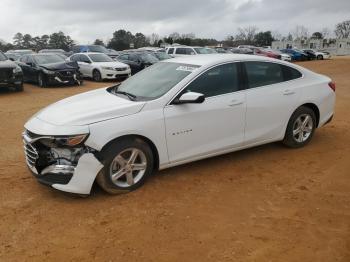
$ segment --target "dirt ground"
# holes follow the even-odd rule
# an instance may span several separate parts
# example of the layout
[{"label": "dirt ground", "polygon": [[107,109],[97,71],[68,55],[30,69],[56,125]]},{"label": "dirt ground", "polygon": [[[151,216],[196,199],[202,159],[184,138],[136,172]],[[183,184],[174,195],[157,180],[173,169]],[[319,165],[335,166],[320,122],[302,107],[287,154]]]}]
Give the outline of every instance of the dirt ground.
[{"label": "dirt ground", "polygon": [[337,101],[335,118],[330,124],[317,131],[312,142],[305,148],[293,150],[284,147],[276,143],[225,155],[162,171],[155,175],[140,189],[129,194],[114,196],[105,194],[97,186],[89,198],[72,197],[37,183],[25,166],[21,136],[24,122],[35,112],[54,101],[108,84],[87,82],[81,87],[53,88],[42,89],[26,84],[23,93],[0,92],[0,261],[202,261],[315,261],[319,262],[350,261],[350,62],[350,58],[343,57],[327,61],[303,62],[304,66],[331,77],[337,84]]}]

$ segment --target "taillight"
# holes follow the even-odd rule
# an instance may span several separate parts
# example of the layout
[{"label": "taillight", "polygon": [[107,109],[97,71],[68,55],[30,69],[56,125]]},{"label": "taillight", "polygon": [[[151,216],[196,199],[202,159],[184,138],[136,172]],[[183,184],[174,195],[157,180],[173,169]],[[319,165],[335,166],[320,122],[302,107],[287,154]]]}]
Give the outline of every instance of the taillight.
[{"label": "taillight", "polygon": [[333,82],[329,82],[328,84],[331,89],[335,92],[336,88],[336,86],[334,82],[332,81]]}]

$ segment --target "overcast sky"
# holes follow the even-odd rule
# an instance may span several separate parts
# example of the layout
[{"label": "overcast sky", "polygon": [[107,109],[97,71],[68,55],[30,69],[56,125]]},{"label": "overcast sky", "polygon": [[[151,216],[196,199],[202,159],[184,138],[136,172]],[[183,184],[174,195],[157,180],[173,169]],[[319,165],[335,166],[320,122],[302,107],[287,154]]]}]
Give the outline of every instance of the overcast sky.
[{"label": "overcast sky", "polygon": [[16,32],[28,33],[33,36],[52,33],[60,30],[72,36],[73,39],[80,43],[91,43],[97,38],[105,40],[111,38],[113,32],[118,29],[125,29],[134,33],[141,32],[147,35],[154,33],[164,36],[176,31],[180,33],[194,33],[199,37],[215,38],[222,41],[226,36],[235,34],[237,28],[252,25],[256,26],[261,30],[279,31],[283,35],[294,29],[296,25],[303,25],[309,28],[310,33],[327,27],[333,30],[336,23],[350,19],[350,0],[169,0],[69,0],[1,0],[0,19],[0,39],[10,42]]}]

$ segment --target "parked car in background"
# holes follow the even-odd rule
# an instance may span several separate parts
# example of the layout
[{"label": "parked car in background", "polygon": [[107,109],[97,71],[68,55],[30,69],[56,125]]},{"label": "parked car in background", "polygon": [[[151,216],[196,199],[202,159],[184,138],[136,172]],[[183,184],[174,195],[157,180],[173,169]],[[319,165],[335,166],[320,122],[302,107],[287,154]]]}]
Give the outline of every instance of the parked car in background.
[{"label": "parked car in background", "polygon": [[281,59],[281,53],[279,52],[275,52],[275,51],[271,49],[267,49],[255,47],[251,50],[253,50],[255,55],[265,56],[268,57],[277,59]]},{"label": "parked car in background", "polygon": [[267,52],[274,52],[272,53],[280,55],[280,58],[281,60],[291,62],[292,60],[290,55],[283,53],[278,50],[273,49],[269,48],[267,49],[263,49]]},{"label": "parked car in background", "polygon": [[183,46],[170,46],[166,48],[167,55],[168,54],[175,57],[182,56],[192,55],[205,54],[211,54],[216,52],[211,51],[214,49],[210,49],[205,47],[201,47]]},{"label": "parked car in background", "polygon": [[12,61],[16,61],[22,56],[19,54],[6,52],[5,54],[8,59]]},{"label": "parked car in background", "polygon": [[312,55],[314,58],[315,59],[319,60],[328,59],[330,58],[330,54],[328,52],[324,52],[318,51],[311,49],[303,49],[302,51],[307,54],[310,55]]},{"label": "parked car in background", "polygon": [[8,50],[6,53],[6,55],[10,58],[11,58],[15,61],[19,59],[22,56],[28,54],[34,54],[35,52],[29,49],[18,49],[16,50]]},{"label": "parked car in background", "polygon": [[209,55],[181,57],[160,62],[144,70],[118,85],[99,89],[67,98],[40,111],[26,123],[23,138],[27,165],[39,181],[65,192],[89,195],[95,180],[106,192],[113,193],[129,192],[140,187],[154,171],[206,158],[272,142],[281,141],[288,147],[299,148],[307,145],[312,139],[316,129],[331,121],[334,112],[335,98],[335,86],[327,76],[321,75],[294,64],[266,57],[242,55]]},{"label": "parked car in background", "polygon": [[7,57],[4,53],[0,51],[0,89],[4,88],[5,87],[11,87],[15,89],[17,91],[23,91],[23,74],[21,68],[15,63],[7,58]]},{"label": "parked car in background", "polygon": [[233,53],[231,52],[226,48],[218,47],[216,47],[214,48],[217,53]]},{"label": "parked car in background", "polygon": [[71,53],[73,52],[66,52],[65,50],[61,49],[43,49],[38,52],[39,53],[49,53],[58,54],[62,56],[62,55],[67,58],[68,57],[73,54]]},{"label": "parked car in background", "polygon": [[63,58],[56,54],[47,54],[44,53],[40,54],[35,54],[23,55],[19,60],[18,64],[22,69],[24,77],[24,81],[37,83],[41,87],[46,87],[52,85],[74,85],[76,84],[81,85],[83,82],[82,77],[79,71],[79,65],[75,62],[68,62]]},{"label": "parked car in background", "polygon": [[123,52],[116,58],[117,60],[130,66],[131,70],[131,74],[134,74],[142,70],[147,67],[159,62],[159,59],[154,56],[147,51],[126,51],[128,52]]},{"label": "parked car in background", "polygon": [[114,59],[122,52],[118,51],[117,51],[113,49],[107,49],[109,52],[107,55]]},{"label": "parked car in background", "polygon": [[95,81],[110,80],[123,80],[127,78],[131,75],[131,71],[129,65],[114,60],[110,57],[103,53],[85,52],[87,53],[80,53],[74,54],[68,59],[71,61],[77,62],[79,66],[81,74],[85,77],[91,78]]},{"label": "parked car in background", "polygon": [[109,50],[105,47],[101,45],[76,45],[72,47],[72,52],[75,53],[93,52],[96,53],[103,53],[111,57],[112,58],[116,58],[118,55],[117,51],[111,51]]},{"label": "parked car in background", "polygon": [[291,56],[292,61],[303,61],[308,60],[308,56],[304,53],[293,49],[282,49],[278,51],[282,51],[280,52],[285,53]]},{"label": "parked car in background", "polygon": [[253,50],[249,48],[245,48],[241,47],[242,48],[232,48],[230,49],[231,53],[242,54],[250,54],[250,55],[254,54],[254,51]]}]

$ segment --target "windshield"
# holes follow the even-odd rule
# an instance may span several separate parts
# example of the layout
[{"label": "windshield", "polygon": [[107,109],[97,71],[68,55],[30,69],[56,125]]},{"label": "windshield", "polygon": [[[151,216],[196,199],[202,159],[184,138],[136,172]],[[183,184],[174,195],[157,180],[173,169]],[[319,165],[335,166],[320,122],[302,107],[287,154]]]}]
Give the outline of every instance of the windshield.
[{"label": "windshield", "polygon": [[154,54],[159,60],[163,60],[172,58],[171,56],[166,53],[162,52],[155,52]]},{"label": "windshield", "polygon": [[65,62],[65,60],[61,57],[55,54],[49,55],[37,55],[33,56],[33,57],[37,64],[41,65],[43,64],[47,64],[56,63]]},{"label": "windshield", "polygon": [[7,58],[4,54],[0,52],[0,61],[6,61],[7,59]]},{"label": "windshield", "polygon": [[109,52],[105,47],[97,45],[96,46],[92,45],[94,46],[90,46],[88,47],[90,52],[94,52],[105,53],[109,53]]},{"label": "windshield", "polygon": [[105,54],[101,53],[99,54],[89,54],[90,59],[94,62],[114,62],[114,60]]},{"label": "windshield", "polygon": [[184,64],[175,63],[159,62],[150,67],[147,68],[136,74],[125,81],[119,86],[117,91],[126,92],[131,94],[137,97],[137,100],[149,100],[154,99],[160,97],[166,93],[177,84],[187,76],[200,66]]},{"label": "windshield", "polygon": [[194,48],[194,49],[197,53],[198,54],[210,54],[211,53],[208,48],[198,47],[200,48]]},{"label": "windshield", "polygon": [[141,59],[145,62],[154,63],[158,62],[159,60],[154,56],[148,53],[143,53],[141,54],[140,55]]}]

